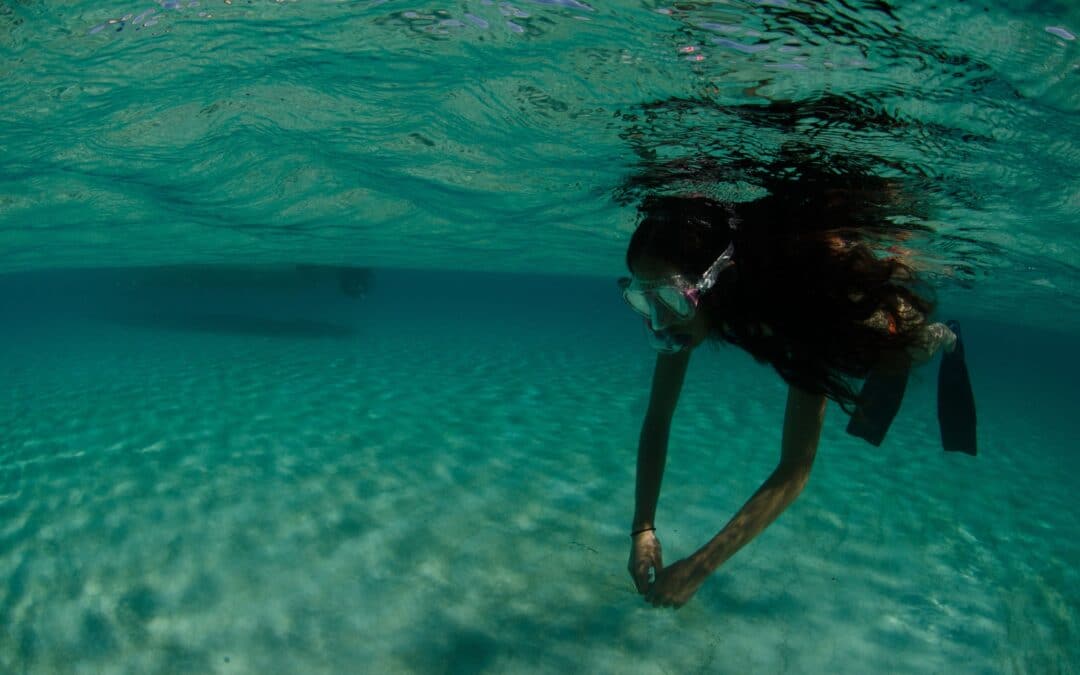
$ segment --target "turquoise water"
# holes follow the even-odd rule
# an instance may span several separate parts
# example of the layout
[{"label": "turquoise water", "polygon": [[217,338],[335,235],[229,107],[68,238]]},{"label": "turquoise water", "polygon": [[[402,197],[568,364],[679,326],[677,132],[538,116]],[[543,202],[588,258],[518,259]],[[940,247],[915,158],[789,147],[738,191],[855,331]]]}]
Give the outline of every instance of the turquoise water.
[{"label": "turquoise water", "polygon": [[[378,290],[360,305],[326,287],[286,291],[172,289],[116,293],[115,278],[7,281],[5,314],[22,317],[0,338],[4,441],[0,578],[0,655],[6,672],[743,672],[1068,673],[1077,669],[1078,573],[1076,364],[1068,338],[968,320],[969,360],[982,416],[978,459],[940,451],[933,405],[934,373],[917,375],[890,438],[877,450],[845,434],[843,413],[831,406],[815,473],[804,495],[772,527],[730,561],[678,612],[649,609],[634,593],[625,571],[637,430],[645,403],[652,358],[637,324],[601,280],[385,271]],[[785,390],[777,378],[733,349],[706,350],[695,358],[677,417],[659,517],[668,556],[685,556],[715,532],[775,466]],[[1015,357],[1018,339],[1032,349],[1022,363]]]},{"label": "turquoise water", "polygon": [[[1080,671],[1080,523],[1077,516],[1080,245],[1075,228],[1080,196],[1080,9],[1073,3],[596,3],[574,0],[435,4],[267,0],[59,3],[0,0],[0,599],[0,671],[18,673],[688,673],[1075,673]],[[651,161],[707,155],[722,163],[770,159],[792,138],[865,163],[877,173],[904,178],[921,196],[908,246],[935,286],[945,315],[962,319],[980,417],[978,458],[942,454],[935,417],[934,368],[916,373],[896,425],[880,449],[846,435],[844,414],[832,405],[809,487],[778,521],[721,568],[678,613],[642,604],[625,572],[636,444],[654,357],[615,288],[639,195],[626,182]],[[774,374],[731,347],[698,350],[677,413],[658,521],[668,561],[687,555],[715,533],[775,466],[786,389]],[[294,265],[373,267],[375,284],[363,298],[343,294],[333,268]],[[700,187],[735,200],[757,194],[750,179]]]}]

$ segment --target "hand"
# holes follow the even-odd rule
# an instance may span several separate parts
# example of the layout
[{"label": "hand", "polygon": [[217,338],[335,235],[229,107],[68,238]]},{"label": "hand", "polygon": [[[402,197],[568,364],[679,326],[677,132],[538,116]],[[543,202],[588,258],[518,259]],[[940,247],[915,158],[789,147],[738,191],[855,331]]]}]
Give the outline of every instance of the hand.
[{"label": "hand", "polygon": [[628,566],[628,570],[634,581],[638,593],[644,595],[649,591],[651,584],[650,569],[655,576],[663,569],[661,545],[653,530],[649,530],[632,537],[632,546]]},{"label": "hand", "polygon": [[658,569],[655,580],[645,595],[646,601],[657,607],[668,607],[679,608],[689,600],[708,576],[697,562],[690,557],[677,562],[666,568]]}]

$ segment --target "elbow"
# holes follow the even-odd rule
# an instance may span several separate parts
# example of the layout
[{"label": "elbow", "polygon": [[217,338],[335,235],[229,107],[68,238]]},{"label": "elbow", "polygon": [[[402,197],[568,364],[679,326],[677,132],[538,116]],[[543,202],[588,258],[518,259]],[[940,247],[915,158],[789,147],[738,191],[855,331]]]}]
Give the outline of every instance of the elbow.
[{"label": "elbow", "polygon": [[806,465],[805,467],[801,467],[797,470],[793,479],[794,487],[796,494],[801,493],[809,481],[811,470],[811,465]]},{"label": "elbow", "polygon": [[780,477],[787,488],[790,491],[796,496],[802,492],[809,480],[812,466],[812,461],[805,462],[794,462],[782,464],[778,470]]}]

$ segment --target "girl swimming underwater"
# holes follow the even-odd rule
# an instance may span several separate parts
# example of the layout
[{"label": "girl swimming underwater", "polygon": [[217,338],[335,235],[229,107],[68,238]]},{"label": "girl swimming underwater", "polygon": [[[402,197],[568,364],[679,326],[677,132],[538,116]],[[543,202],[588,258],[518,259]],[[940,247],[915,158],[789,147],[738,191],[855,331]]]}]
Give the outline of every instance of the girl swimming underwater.
[{"label": "girl swimming underwater", "polygon": [[[641,316],[657,355],[649,403],[640,434],[629,571],[637,589],[652,605],[678,607],[688,601],[708,576],[771,523],[804,490],[818,447],[827,399],[834,400],[853,416],[848,430],[878,445],[898,408],[910,367],[944,350],[939,400],[945,401],[941,432],[946,449],[974,453],[974,407],[956,326],[930,321],[934,306],[911,262],[904,255],[891,254],[875,235],[883,226],[883,207],[892,197],[889,180],[864,177],[849,177],[803,165],[794,180],[778,180],[767,186],[768,195],[751,202],[727,203],[691,192],[648,196],[639,204],[640,222],[629,243],[626,260],[631,276],[619,281],[627,304]],[[789,385],[779,463],[760,488],[712,539],[684,560],[664,566],[655,518],[666,457],[670,426],[692,353],[707,340],[738,345],[759,361],[769,363]],[[855,392],[852,381],[866,380],[861,392]]]}]

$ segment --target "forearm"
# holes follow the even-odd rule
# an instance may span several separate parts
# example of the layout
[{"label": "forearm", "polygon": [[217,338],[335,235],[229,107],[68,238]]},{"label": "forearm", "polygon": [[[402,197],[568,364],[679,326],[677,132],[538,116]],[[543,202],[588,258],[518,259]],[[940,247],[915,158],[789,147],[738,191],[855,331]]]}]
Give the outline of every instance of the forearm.
[{"label": "forearm", "polygon": [[801,493],[809,477],[809,467],[789,466],[781,465],[714,538],[692,556],[705,575],[711,573],[772,523]]},{"label": "forearm", "polygon": [[654,423],[650,420],[646,420],[640,435],[637,461],[635,499],[635,510],[632,525],[632,532],[647,528],[654,527],[656,510],[666,461],[668,438],[668,430],[666,426]]},{"label": "forearm", "polygon": [[631,532],[653,527],[666,459],[670,426],[689,359],[689,351],[672,355],[662,355],[658,357],[654,373],[649,407],[644,419],[639,439],[637,463],[635,499],[635,511]]},{"label": "forearm", "polygon": [[717,535],[693,556],[705,575],[712,572],[768,526],[798,497],[807,483],[816,454],[825,412],[826,401],[823,395],[807,393],[790,386],[786,407],[782,443],[781,459],[776,469],[751,498]]}]

